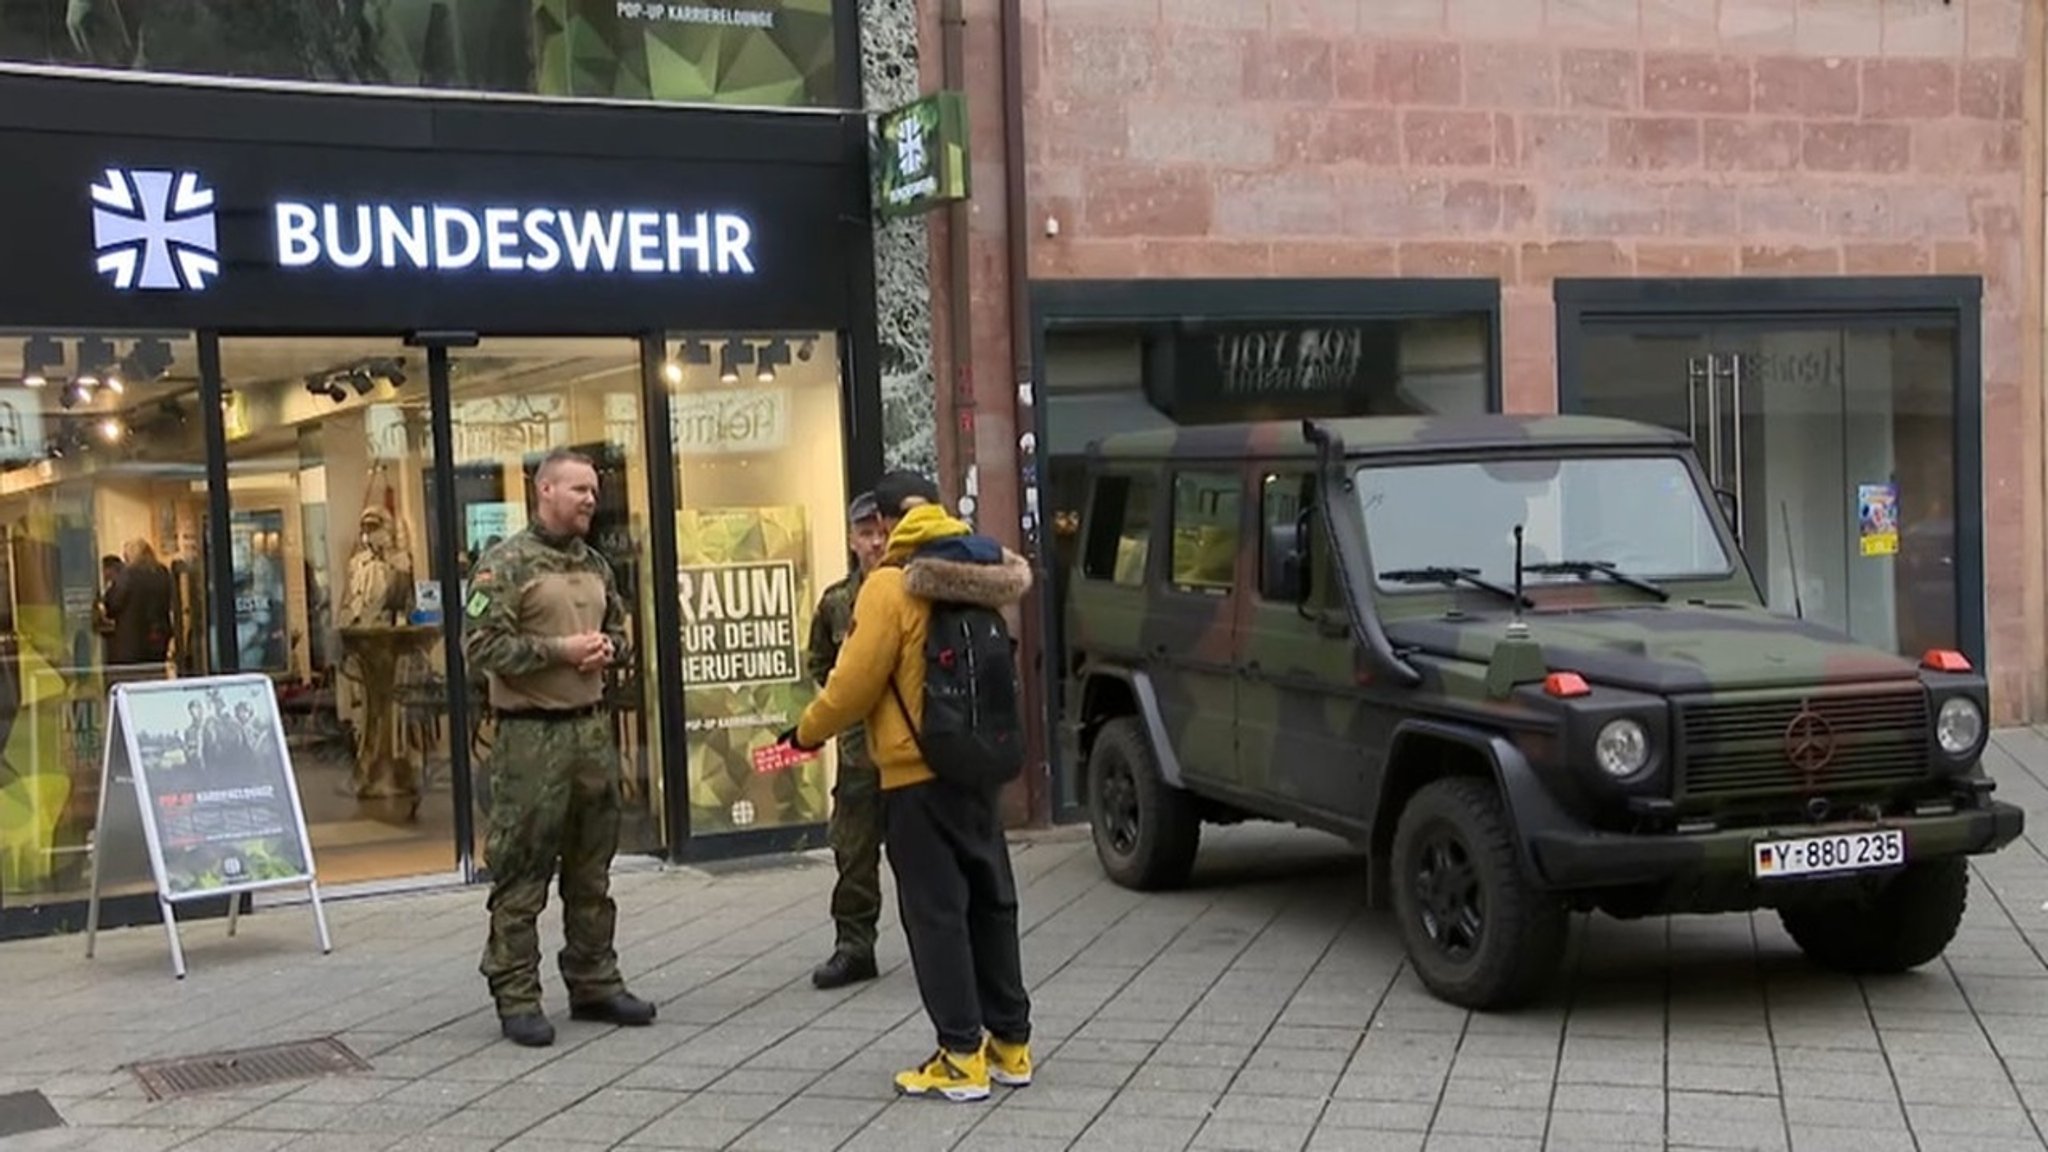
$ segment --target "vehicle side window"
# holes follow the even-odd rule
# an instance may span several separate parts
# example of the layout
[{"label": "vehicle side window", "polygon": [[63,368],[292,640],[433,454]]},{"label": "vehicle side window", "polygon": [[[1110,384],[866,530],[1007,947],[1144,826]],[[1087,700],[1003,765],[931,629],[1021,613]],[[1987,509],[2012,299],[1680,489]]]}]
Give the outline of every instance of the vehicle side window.
[{"label": "vehicle side window", "polygon": [[1108,579],[1121,586],[1134,587],[1142,584],[1150,551],[1152,503],[1156,487],[1151,479],[1121,476],[1102,476],[1096,482],[1087,524],[1082,573],[1090,579]]},{"label": "vehicle side window", "polygon": [[1173,484],[1170,581],[1176,588],[1227,595],[1234,586],[1235,565],[1240,546],[1240,515],[1243,480],[1240,473],[1191,471],[1176,474]]},{"label": "vehicle side window", "polygon": [[[1260,588],[1260,596],[1268,601],[1292,603],[1297,599],[1297,590],[1288,583],[1290,571],[1284,563],[1290,550],[1308,545],[1307,532],[1309,525],[1301,519],[1301,510],[1314,504],[1314,476],[1305,472],[1277,472],[1264,475],[1261,488]],[[1292,577],[1306,587],[1312,587],[1312,572],[1304,570]]]}]

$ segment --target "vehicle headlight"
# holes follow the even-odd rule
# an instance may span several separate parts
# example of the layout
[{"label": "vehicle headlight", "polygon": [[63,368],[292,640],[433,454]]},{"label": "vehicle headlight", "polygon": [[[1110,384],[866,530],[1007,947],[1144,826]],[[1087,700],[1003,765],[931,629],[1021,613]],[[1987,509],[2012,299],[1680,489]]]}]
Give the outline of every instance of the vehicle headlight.
[{"label": "vehicle headlight", "polygon": [[1647,764],[1649,756],[1649,741],[1647,733],[1641,724],[1632,719],[1618,719],[1608,723],[1599,732],[1594,743],[1594,755],[1601,769],[1610,776],[1619,779],[1635,774]]},{"label": "vehicle headlight", "polygon": [[1936,732],[1938,744],[1945,753],[1953,756],[1964,754],[1976,746],[1983,732],[1983,717],[1981,711],[1973,701],[1966,697],[1950,697],[1940,708],[1937,719]]}]

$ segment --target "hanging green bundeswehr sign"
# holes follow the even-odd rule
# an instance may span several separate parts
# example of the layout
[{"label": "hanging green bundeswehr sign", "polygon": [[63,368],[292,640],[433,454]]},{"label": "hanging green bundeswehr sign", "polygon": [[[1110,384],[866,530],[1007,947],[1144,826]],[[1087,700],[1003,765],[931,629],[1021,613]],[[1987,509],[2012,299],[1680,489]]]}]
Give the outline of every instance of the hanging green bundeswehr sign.
[{"label": "hanging green bundeswehr sign", "polygon": [[879,116],[877,211],[887,218],[914,216],[939,205],[967,199],[971,191],[967,141],[968,123],[963,92],[947,90],[934,93]]}]

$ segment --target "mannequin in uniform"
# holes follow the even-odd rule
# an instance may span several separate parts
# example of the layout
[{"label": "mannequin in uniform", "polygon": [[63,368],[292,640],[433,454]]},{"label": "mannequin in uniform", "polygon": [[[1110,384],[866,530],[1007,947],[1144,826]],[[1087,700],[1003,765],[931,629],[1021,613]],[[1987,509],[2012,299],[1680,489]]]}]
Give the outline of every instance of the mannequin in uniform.
[{"label": "mannequin in uniform", "polygon": [[342,627],[387,627],[403,623],[413,606],[414,588],[412,557],[396,543],[387,514],[380,507],[365,508],[360,520],[361,534],[349,561],[341,615]]}]

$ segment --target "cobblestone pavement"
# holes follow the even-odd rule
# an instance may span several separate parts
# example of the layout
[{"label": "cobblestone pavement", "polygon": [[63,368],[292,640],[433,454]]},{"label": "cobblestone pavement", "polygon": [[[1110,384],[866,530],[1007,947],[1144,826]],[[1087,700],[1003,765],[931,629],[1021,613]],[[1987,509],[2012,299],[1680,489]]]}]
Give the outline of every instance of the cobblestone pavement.
[{"label": "cobblestone pavement", "polygon": [[[829,948],[829,864],[810,856],[720,873],[626,868],[618,877],[622,955],[634,989],[661,1002],[657,1025],[631,1031],[567,1021],[551,967],[547,975],[560,1038],[553,1049],[523,1051],[500,1040],[476,967],[484,923],[481,889],[330,902],[336,951],[319,956],[304,906],[263,907],[230,940],[219,920],[188,925],[189,979],[173,981],[160,929],[113,931],[88,963],[79,937],[0,944],[0,1091],[43,1091],[68,1125],[0,1140],[2,1149],[480,1149],[1043,1150],[1064,1149],[1431,1150],[1742,1148],[1861,1152],[2040,1149],[2048,1089],[2048,968],[2041,958],[2048,897],[2048,739],[2014,730],[1999,734],[1993,756],[2001,794],[2029,808],[2032,839],[1978,865],[1965,929],[1944,960],[1908,977],[1858,982],[1810,970],[1772,916],[1581,922],[1569,978],[1542,1007],[1510,1016],[1474,1016],[1432,1001],[1405,967],[1385,916],[1361,911],[1358,860],[1316,834],[1266,827],[1211,830],[1193,889],[1149,898],[1107,884],[1078,830],[1019,838],[1015,848],[1027,927],[1024,950],[1037,1004],[1039,1083],[971,1106],[892,1099],[886,1075],[932,1047],[890,909],[884,919],[882,980],[825,994],[808,986],[808,970]],[[130,1061],[330,1035],[367,1058],[371,1072],[151,1103],[122,1066]],[[543,947],[560,947],[550,908]]]}]

